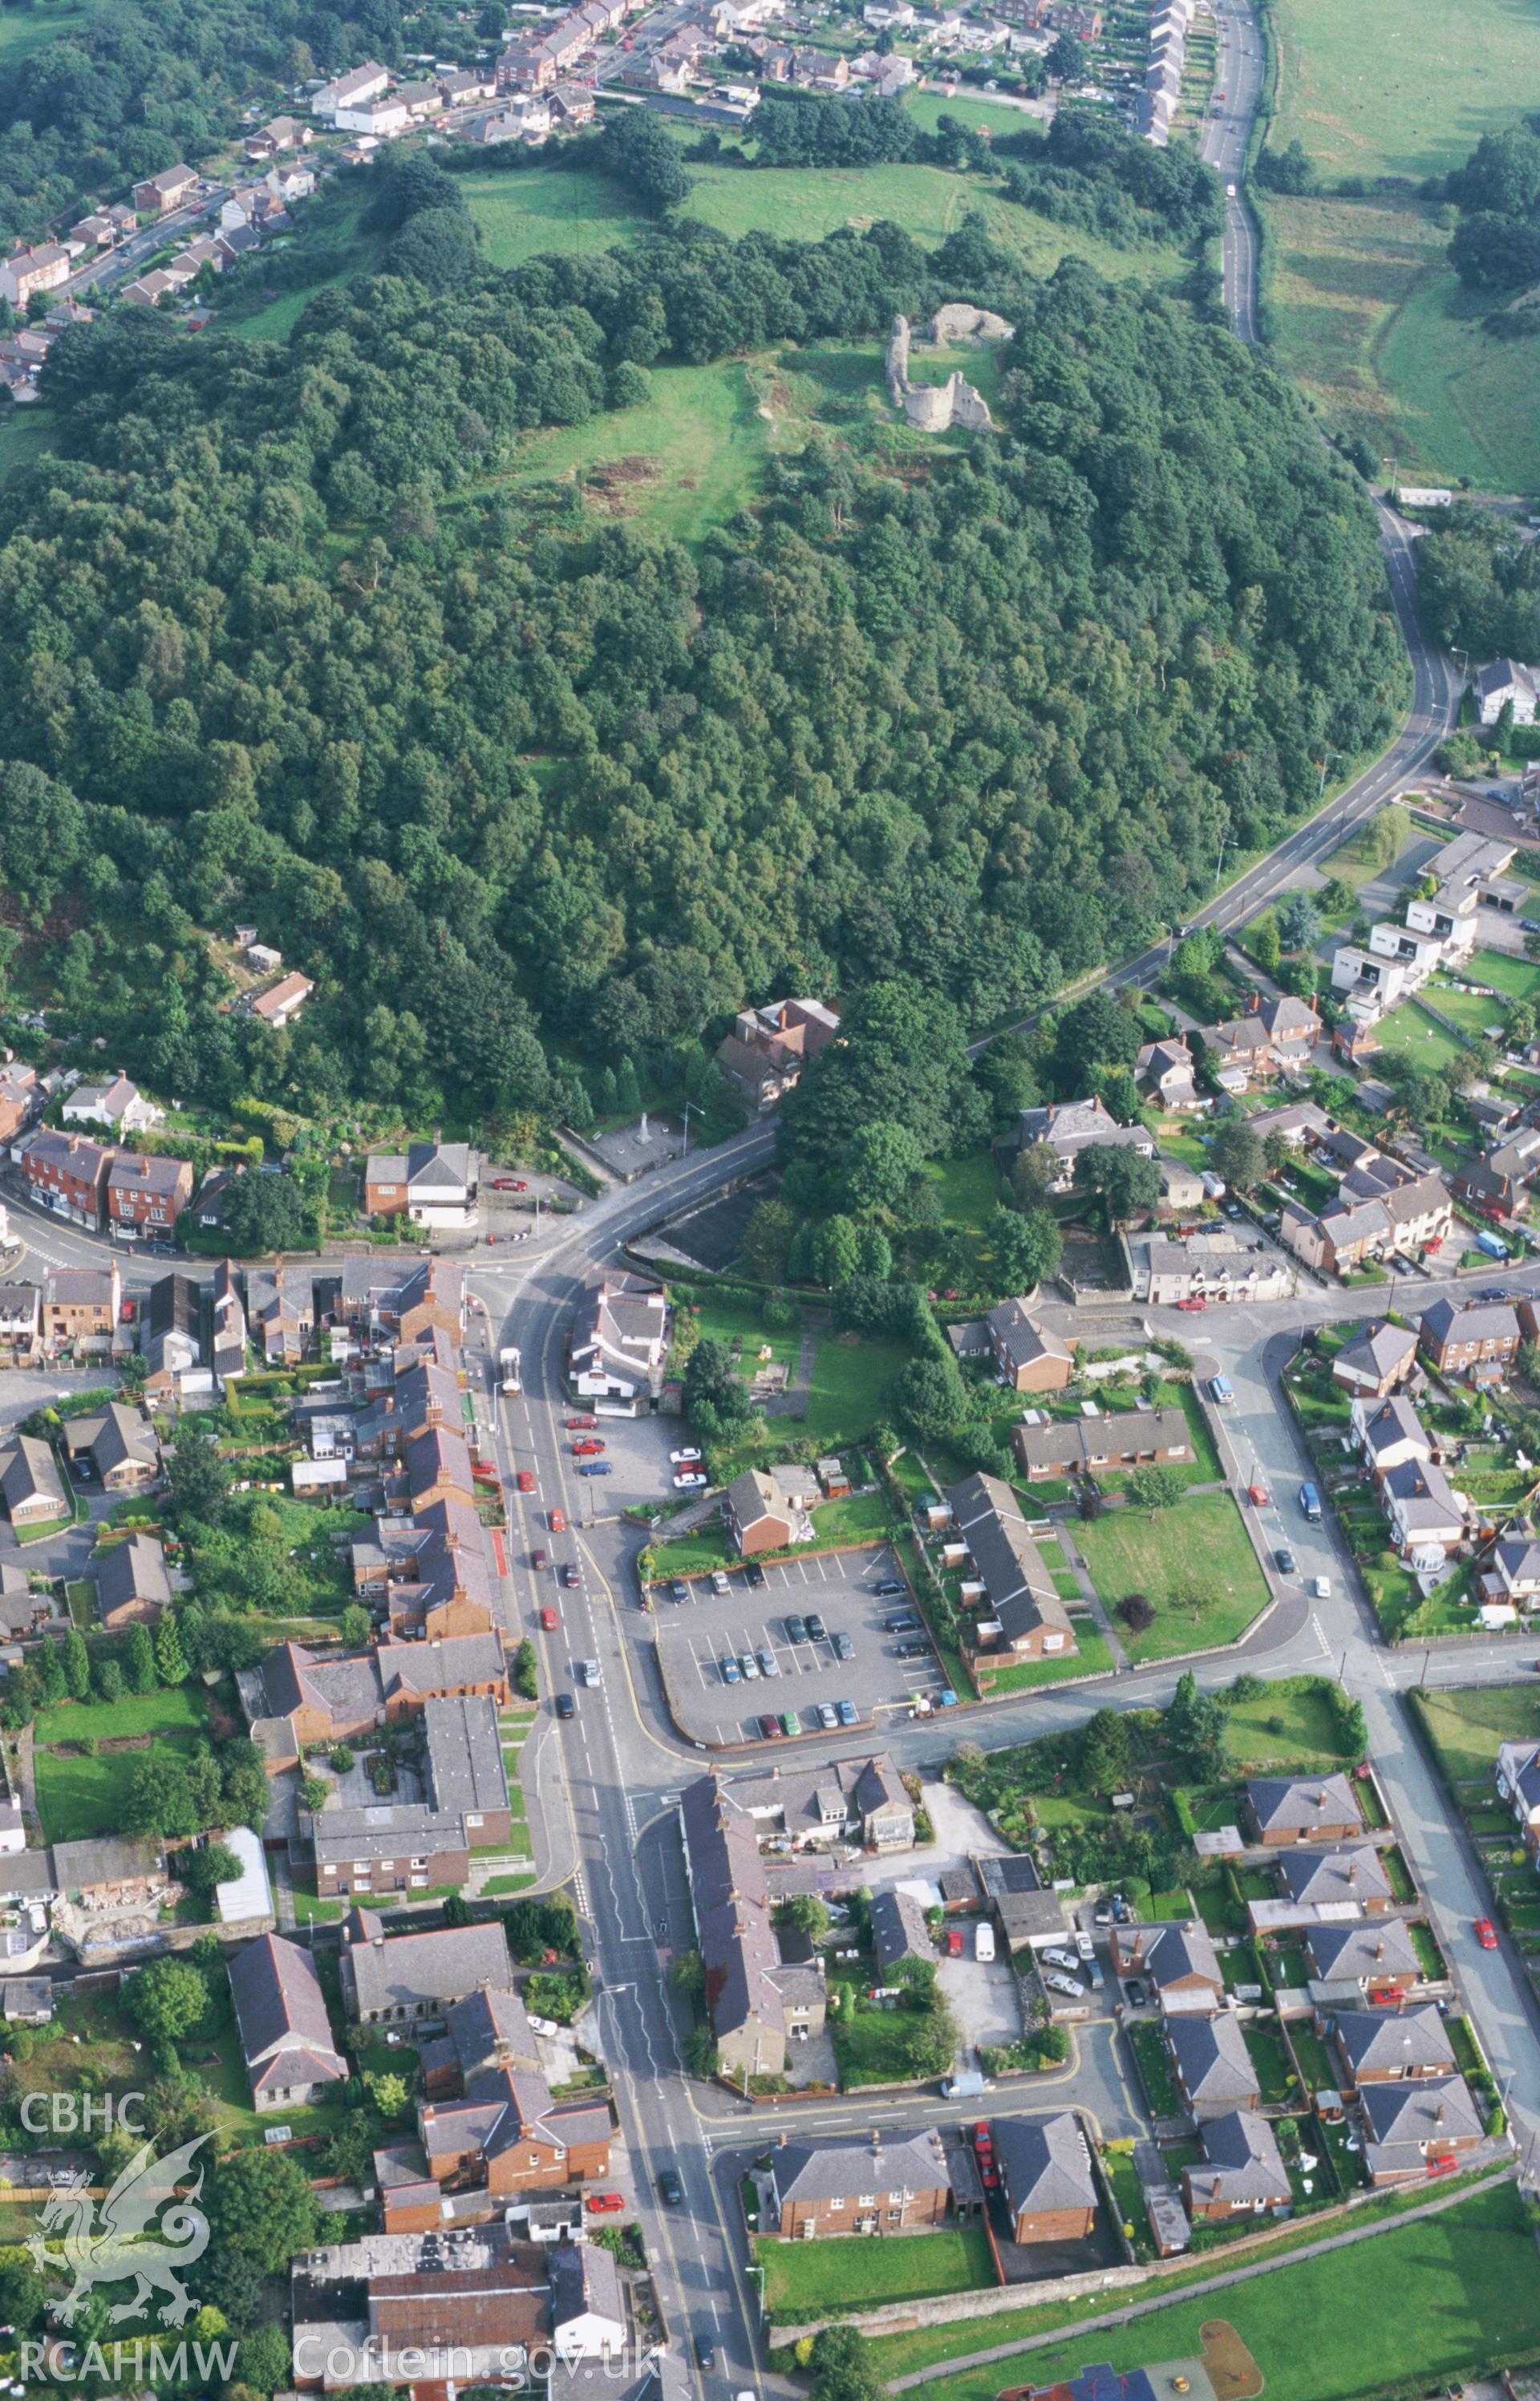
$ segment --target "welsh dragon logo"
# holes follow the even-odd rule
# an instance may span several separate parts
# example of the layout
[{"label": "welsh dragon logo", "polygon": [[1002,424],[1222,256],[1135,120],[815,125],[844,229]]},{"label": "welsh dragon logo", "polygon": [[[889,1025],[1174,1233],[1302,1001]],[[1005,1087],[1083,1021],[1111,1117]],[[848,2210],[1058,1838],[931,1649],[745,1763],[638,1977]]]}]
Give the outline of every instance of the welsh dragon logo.
[{"label": "welsh dragon logo", "polygon": [[[90,2194],[78,2190],[54,2190],[44,2208],[41,2231],[25,2244],[40,2273],[53,2268],[74,2278],[70,2290],[50,2308],[54,2317],[71,2326],[95,2285],[135,2280],[134,2296],[109,2312],[110,2324],[143,2318],[156,2291],[163,2295],[158,2315],[165,2326],[181,2326],[197,2308],[179,2275],[201,2257],[211,2238],[207,2218],[196,2205],[204,2185],[201,2162],[190,2192],[179,2197],[176,2185],[192,2175],[194,2155],[209,2138],[206,2133],[158,2161],[146,2142],[118,2175],[100,2206]],[[62,2233],[58,2247],[48,2247],[48,2235]]]}]

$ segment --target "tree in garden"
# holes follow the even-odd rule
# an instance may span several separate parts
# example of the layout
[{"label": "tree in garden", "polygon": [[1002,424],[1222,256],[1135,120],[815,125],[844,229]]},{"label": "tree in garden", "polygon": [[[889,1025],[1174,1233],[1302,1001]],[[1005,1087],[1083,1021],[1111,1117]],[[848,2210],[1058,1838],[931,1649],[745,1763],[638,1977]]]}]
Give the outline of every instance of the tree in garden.
[{"label": "tree in garden", "polygon": [[857,1242],[857,1274],[884,1283],[891,1276],[893,1268],[892,1245],[880,1227],[866,1225],[859,1228]]},{"label": "tree in garden", "polygon": [[893,1408],[901,1424],[921,1441],[939,1441],[967,1413],[967,1393],[956,1364],[947,1358],[912,1360],[901,1372],[893,1387]]},{"label": "tree in garden", "polygon": [[1065,32],[1058,34],[1046,54],[1046,62],[1050,75],[1056,77],[1064,84],[1074,85],[1083,82],[1087,74],[1088,54],[1084,42],[1072,33]]},{"label": "tree in garden", "polygon": [[813,1242],[813,1271],[817,1281],[831,1288],[843,1283],[857,1272],[859,1255],[859,1230],[848,1215],[835,1214],[816,1229]]},{"label": "tree in garden", "polygon": [[126,1630],[121,1655],[126,1684],[130,1692],[138,1694],[148,1694],[157,1688],[158,1680],[156,1671],[153,1639],[148,1626],[136,1621]]},{"label": "tree in garden", "polygon": [[1155,1612],[1147,1596],[1141,1592],[1133,1592],[1123,1597],[1117,1604],[1117,1614],[1132,1633],[1136,1635],[1148,1629],[1154,1621]]},{"label": "tree in garden", "polygon": [[1120,1712],[1105,1707],[1095,1712],[1083,1732],[1080,1764],[1082,1777],[1092,1791],[1105,1795],[1123,1789],[1128,1783],[1133,1759],[1132,1736],[1127,1718]]},{"label": "tree in garden", "polygon": [[617,1077],[617,1105],[627,1118],[635,1117],[640,1110],[640,1087],[637,1070],[631,1058],[627,1056],[622,1059]]},{"label": "tree in garden", "polygon": [[867,2338],[858,2328],[833,2324],[824,2326],[814,2339],[809,2364],[812,2378],[810,2401],[885,2401],[887,2382],[874,2363]]},{"label": "tree in garden", "polygon": [[1175,1505],[1181,1499],[1185,1487],[1181,1473],[1172,1466],[1150,1463],[1135,1468],[1129,1476],[1128,1494],[1132,1502],[1151,1512]]},{"label": "tree in garden", "polygon": [[1055,1079],[1064,1097],[1074,1098],[1084,1093],[1092,1066],[1134,1066],[1144,1037],[1138,1018],[1106,992],[1097,990],[1074,1005],[1062,1019],[1055,1040],[1052,1062]]},{"label": "tree in garden", "polygon": [[191,1414],[180,1420],[173,1433],[167,1460],[168,1475],[174,1515],[180,1524],[192,1520],[217,1527],[222,1516],[230,1484],[230,1470],[219,1449],[216,1436],[202,1418]]},{"label": "tree in garden", "polygon": [[47,1637],[37,1647],[33,1656],[41,1695],[46,1702],[55,1703],[64,1698],[68,1690],[61,1644]]},{"label": "tree in garden", "polygon": [[891,1119],[877,1119],[857,1130],[842,1154],[838,1173],[842,1206],[854,1213],[895,1208],[911,1183],[923,1172],[924,1159],[915,1135],[908,1125]]},{"label": "tree in garden", "polygon": [[162,1614],[154,1635],[154,1652],[157,1673],[163,1685],[173,1686],[186,1682],[189,1671],[175,1617],[169,1610]]},{"label": "tree in garden", "polygon": [[87,1697],[89,1690],[90,1675],[89,1654],[83,1636],[79,1629],[72,1626],[64,1639],[62,1663],[65,1681],[71,1699],[82,1703]]},{"label": "tree in garden", "polygon": [[788,1923],[815,1941],[819,1941],[828,1931],[831,1922],[829,1911],[821,1897],[815,1893],[800,1893],[791,1896],[783,1905],[783,1914]]},{"label": "tree in garden", "polygon": [[1166,1736],[1171,1748],[1197,1780],[1211,1780],[1219,1771],[1223,1761],[1226,1718],[1224,1704],[1217,1694],[1200,1693],[1194,1672],[1189,1668],[1179,1679],[1166,1719]]},{"label": "tree in garden", "polygon": [[1112,1223],[1123,1223],[1159,1202],[1162,1188],[1159,1161],[1130,1146],[1092,1143],[1080,1150],[1076,1159],[1074,1175],[1077,1188],[1101,1195]]},{"label": "tree in garden", "polygon": [[1017,1206],[1024,1210],[1039,1201],[1057,1186],[1064,1166],[1059,1155],[1047,1142],[1037,1142],[1024,1146],[1012,1160],[1010,1174],[1011,1192]]},{"label": "tree in garden", "polygon": [[360,1604],[352,1603],[344,1608],[341,1614],[339,1629],[342,1641],[349,1649],[360,1649],[370,1641],[372,1622],[368,1611]]},{"label": "tree in garden", "polygon": [[202,2021],[209,2005],[208,1989],[197,1969],[172,1956],[154,1960],[127,1980],[123,1997],[129,2014],[146,2038],[158,2047],[171,2046],[186,2036]]},{"label": "tree in garden", "polygon": [[711,1411],[713,1423],[735,1428],[751,1413],[747,1390],[726,1346],[708,1337],[697,1343],[686,1361],[682,1387],[683,1412],[697,1424],[703,1408]]},{"label": "tree in garden", "polygon": [[180,1880],[207,1902],[218,1885],[235,1881],[241,1873],[241,1864],[236,1855],[226,1844],[214,1842],[184,1850],[177,1855],[176,1865]]},{"label": "tree in garden", "polygon": [[1271,910],[1262,913],[1246,931],[1246,945],[1263,973],[1271,976],[1276,973],[1282,954],[1283,942],[1277,915]]},{"label": "tree in garden", "polygon": [[118,1661],[111,1655],[103,1654],[96,1660],[93,1670],[93,1682],[99,1697],[108,1705],[115,1703],[121,1697],[124,1688],[123,1673]]},{"label": "tree in garden", "polygon": [[1322,936],[1322,921],[1320,909],[1314,895],[1307,890],[1299,890],[1288,895],[1278,908],[1279,929],[1285,947],[1294,951],[1307,952],[1314,949]]},{"label": "tree in garden", "polygon": [[244,2254],[268,2276],[285,2272],[296,2255],[312,2245],[320,2209],[306,2175],[295,2156],[281,2150],[236,2150],[218,2161],[204,2204],[216,2244]]},{"label": "tree in garden", "polygon": [[742,1251],[743,1268],[760,1283],[778,1284],[786,1275],[788,1253],[798,1225],[794,1213],[785,1202],[775,1198],[757,1201],[745,1233]]},{"label": "tree in garden", "polygon": [[1042,1207],[1022,1212],[1001,1207],[993,1212],[984,1229],[990,1254],[989,1269],[991,1287],[1001,1297],[1026,1292],[1054,1271],[1062,1255],[1062,1240],[1056,1219]]},{"label": "tree in garden", "polygon": [[1221,1176],[1231,1189],[1243,1193],[1251,1191],[1262,1179],[1266,1163],[1261,1139],[1244,1118],[1228,1118],[1217,1128],[1209,1146],[1209,1161],[1214,1173]]},{"label": "tree in garden", "polygon": [[1107,1071],[1098,1077],[1098,1096],[1108,1112],[1121,1126],[1133,1125],[1140,1116],[1140,1101],[1136,1079],[1132,1068],[1117,1067]]},{"label": "tree in garden", "polygon": [[233,1178],[220,1202],[220,1221],[231,1251],[246,1257],[304,1246],[313,1240],[313,1228],[304,1193],[293,1176],[248,1172]]}]

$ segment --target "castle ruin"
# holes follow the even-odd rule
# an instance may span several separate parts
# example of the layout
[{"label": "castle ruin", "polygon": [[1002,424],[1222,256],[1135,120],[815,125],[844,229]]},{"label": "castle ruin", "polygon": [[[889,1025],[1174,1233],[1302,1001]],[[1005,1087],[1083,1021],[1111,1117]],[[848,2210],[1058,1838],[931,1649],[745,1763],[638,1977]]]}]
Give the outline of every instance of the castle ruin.
[{"label": "castle ruin", "polygon": [[908,423],[924,432],[943,432],[956,425],[970,430],[997,430],[983,395],[956,370],[943,385],[914,384],[908,377],[912,343],[936,348],[964,342],[996,342],[1011,339],[1014,330],[1006,321],[991,312],[959,303],[942,306],[927,324],[914,331],[902,314],[894,317],[886,353],[885,373],[890,404],[902,411]]}]

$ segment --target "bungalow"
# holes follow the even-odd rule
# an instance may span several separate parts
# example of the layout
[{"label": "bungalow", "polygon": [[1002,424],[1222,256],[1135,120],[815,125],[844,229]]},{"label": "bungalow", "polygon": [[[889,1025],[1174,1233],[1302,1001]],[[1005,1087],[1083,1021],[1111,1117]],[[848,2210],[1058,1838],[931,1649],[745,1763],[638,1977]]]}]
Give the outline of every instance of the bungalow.
[{"label": "bungalow", "polygon": [[1135,1074],[1147,1082],[1159,1104],[1169,1110],[1181,1110],[1198,1106],[1200,1099],[1194,1078],[1194,1062],[1186,1036],[1177,1036],[1143,1045],[1135,1061]]},{"label": "bungalow", "polygon": [[1196,1457],[1185,1413],[1178,1406],[1166,1406],[1051,1421],[1038,1426],[1018,1425],[1011,1437],[1023,1470],[1029,1481],[1131,1469],[1145,1463],[1190,1463]]},{"label": "bungalow", "polygon": [[1149,1922],[1115,1928],[1110,1938],[1113,1971],[1121,1977],[1139,1976],[1152,1986],[1163,2014],[1215,2014],[1224,2003],[1223,1975],[1212,1940],[1200,1920]]},{"label": "bungalow", "polygon": [[1511,1810],[1532,1865],[1540,1870],[1540,1748],[1531,1741],[1506,1740],[1501,1742],[1494,1770],[1498,1796]]},{"label": "bungalow", "polygon": [[979,1473],[950,1488],[945,1496],[956,1534],[967,1547],[968,1562],[961,1589],[964,1599],[982,1598],[986,1609],[975,1630],[981,1653],[1008,1653],[1017,1657],[1071,1656],[1079,1650],[1071,1622],[1011,1489],[997,1477]]},{"label": "bungalow", "polygon": [[1256,2110],[1260,2097],[1259,2080],[1237,2018],[1227,2012],[1217,2015],[1174,2016],[1165,2020],[1165,2037],[1176,2082],[1190,2114],[1198,2122],[1237,2110]]},{"label": "bungalow", "polygon": [[1251,1777],[1245,1787],[1245,1807],[1258,1841],[1269,1848],[1299,1843],[1349,1843],[1363,1834],[1363,1820],[1348,1777],[1339,1773],[1317,1777]]},{"label": "bungalow", "polygon": [[769,2161],[770,2214],[782,2239],[848,2234],[896,2233],[944,2224],[952,2205],[952,2180],[941,2134],[932,2127],[912,2134],[875,2132],[868,2138],[840,2137],[797,2141],[782,2135]]},{"label": "bungalow", "polygon": [[1330,2039],[1341,2066],[1340,2089],[1345,2092],[1370,2085],[1449,2076],[1456,2072],[1455,2056],[1438,2008],[1429,2003],[1419,2008],[1391,2010],[1340,2010],[1329,2022]]},{"label": "bungalow", "polygon": [[1479,1388],[1503,1381],[1516,1358],[1521,1338],[1518,1317],[1512,1307],[1493,1304],[1459,1306],[1442,1299],[1424,1311],[1420,1324],[1420,1339],[1440,1375],[1465,1378]]},{"label": "bungalow", "polygon": [[303,1007],[315,988],[312,981],[295,971],[291,971],[264,992],[254,996],[249,1004],[251,1011],[263,1022],[280,1029],[286,1026]]},{"label": "bungalow", "polygon": [[1087,2240],[1096,2222],[1097,2196],[1088,2145],[1077,2116],[1067,2110],[1044,2119],[1011,2117],[991,2120],[990,2132],[1012,2240],[1020,2246]]},{"label": "bungalow", "polygon": [[227,1969],[236,2026],[254,2108],[260,2112],[309,2105],[324,2098],[328,2087],[344,2083],[352,2072],[336,2044],[314,1961],[309,1949],[268,1933],[230,1960]]},{"label": "bungalow", "polygon": [[1383,1399],[1411,1378],[1416,1362],[1417,1336],[1411,1328],[1393,1326],[1386,1319],[1368,1321],[1339,1351],[1331,1364],[1331,1379],[1356,1396]]},{"label": "bungalow", "polygon": [[1237,2215],[1255,2216],[1289,2205],[1292,2196],[1287,2173],[1270,2124],[1249,2109],[1237,2109],[1203,2122],[1199,2132],[1203,2152],[1203,2162],[1184,2168],[1182,2180],[1184,2204],[1191,2221],[1222,2222]]},{"label": "bungalow", "polygon": [[121,1493],[138,1490],[155,1480],[160,1470],[159,1442],[146,1415],[140,1410],[114,1401],[101,1410],[65,1420],[62,1431],[65,1449],[71,1466],[78,1475],[93,1477],[107,1492]]},{"label": "bungalow", "polygon": [[1358,1985],[1365,1994],[1401,1992],[1424,1980],[1420,1957],[1403,1921],[1387,1916],[1373,1924],[1356,1923],[1307,1927],[1303,1939],[1313,1976],[1318,1983]]},{"label": "bungalow", "polygon": [[156,1624],[172,1598],[165,1552],[158,1540],[137,1532],[99,1554],[95,1571],[99,1618],[108,1631],[117,1631],[131,1623]]},{"label": "bungalow", "polygon": [[12,1526],[19,1530],[56,1521],[71,1515],[70,1503],[64,1494],[51,1446],[34,1437],[19,1434],[0,1448],[0,1492]]},{"label": "bungalow", "polygon": [[1375,2186],[1394,2185],[1455,2165],[1461,2155],[1476,2149],[1485,2138],[1484,2123],[1464,2078],[1454,2075],[1443,2079],[1370,2085],[1358,2095],[1367,2138],[1365,2156]]}]

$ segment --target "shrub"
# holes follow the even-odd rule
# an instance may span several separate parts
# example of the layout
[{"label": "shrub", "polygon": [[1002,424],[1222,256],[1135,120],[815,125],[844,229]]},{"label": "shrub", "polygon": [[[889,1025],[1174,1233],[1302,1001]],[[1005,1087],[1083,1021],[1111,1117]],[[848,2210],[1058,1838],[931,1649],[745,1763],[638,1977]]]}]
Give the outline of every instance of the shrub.
[{"label": "shrub", "polygon": [[1141,1592],[1134,1592],[1124,1597],[1117,1605],[1117,1613],[1132,1633],[1138,1634],[1146,1630],[1153,1624],[1155,1613],[1154,1608],[1146,1595]]}]

